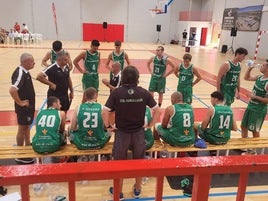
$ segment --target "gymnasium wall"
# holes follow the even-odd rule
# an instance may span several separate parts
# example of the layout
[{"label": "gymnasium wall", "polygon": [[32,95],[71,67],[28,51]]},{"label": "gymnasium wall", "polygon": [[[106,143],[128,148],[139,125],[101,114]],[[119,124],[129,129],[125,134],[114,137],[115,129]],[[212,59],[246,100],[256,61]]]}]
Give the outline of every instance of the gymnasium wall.
[{"label": "gymnasium wall", "polygon": [[[124,40],[128,42],[155,42],[158,37],[156,30],[156,25],[161,24],[161,30],[159,37],[162,42],[167,43],[172,39],[178,38],[185,27],[184,22],[181,26],[178,21],[178,16],[181,11],[208,11],[213,10],[213,19],[211,24],[216,23],[221,24],[223,11],[225,8],[234,7],[243,7],[253,5],[259,5],[263,4],[268,5],[268,0],[178,0],[174,0],[168,8],[167,14],[158,14],[153,19],[148,9],[155,7],[156,0],[100,0],[96,1],[92,0],[15,0],[8,0],[0,6],[0,27],[11,29],[17,20],[21,25],[24,21],[32,32],[42,33],[44,39],[77,40],[82,40],[83,36],[82,27],[82,23],[97,23],[101,24],[106,20],[110,24],[120,24],[124,25]],[[257,35],[257,32],[238,32],[234,42],[234,48],[241,46],[246,47],[251,55],[254,54]],[[231,39],[229,31],[222,30],[221,35],[219,49],[224,44],[231,45]],[[52,2],[55,2],[58,28],[58,36],[56,33],[52,10]],[[268,47],[261,43],[258,56],[263,57],[267,57]],[[263,15],[261,27],[262,30],[268,30],[268,23],[263,23],[268,21],[267,11]],[[267,41],[268,34],[262,36],[261,42]]]},{"label": "gymnasium wall", "polygon": [[[123,24],[125,29],[124,32],[124,40],[130,42],[154,42],[158,39],[158,34],[156,31],[156,25],[161,24],[161,32],[159,33],[159,37],[162,42],[167,43],[172,39],[176,38],[178,25],[177,23],[179,11],[188,10],[191,2],[188,0],[173,1],[166,14],[156,15],[153,19],[148,9],[155,8],[155,0],[131,0],[100,0],[96,1],[80,0],[45,0],[10,0],[5,2],[5,6],[0,7],[1,18],[0,19],[0,26],[9,29],[13,27],[15,21],[18,21],[21,25],[24,21],[32,32],[42,33],[44,39],[77,40],[82,40],[83,36],[82,29],[82,23],[98,23],[100,24],[107,20],[108,24]],[[58,31],[58,36],[56,33],[51,5],[54,1],[56,8]],[[190,5],[195,5],[197,1],[196,1]],[[198,7],[199,3],[195,6]]]}]

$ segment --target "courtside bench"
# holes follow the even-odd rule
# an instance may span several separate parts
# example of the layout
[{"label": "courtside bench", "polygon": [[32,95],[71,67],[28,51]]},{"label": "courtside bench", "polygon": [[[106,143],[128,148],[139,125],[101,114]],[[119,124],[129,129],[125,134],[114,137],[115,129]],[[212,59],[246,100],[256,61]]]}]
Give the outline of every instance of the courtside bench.
[{"label": "courtside bench", "polygon": [[[0,146],[0,159],[25,158],[37,158],[50,157],[69,156],[92,155],[98,155],[98,159],[99,161],[102,154],[111,154],[112,152],[113,142],[108,142],[103,149],[95,150],[79,150],[72,144],[68,144],[60,148],[60,150],[50,154],[39,154],[34,151],[31,146]],[[232,138],[227,144],[221,145],[215,145],[207,144],[207,148],[203,149],[197,148],[193,146],[185,147],[175,147],[168,145],[170,144],[159,142],[161,141],[156,140],[152,148],[146,151],[151,153],[155,152],[166,151],[170,153],[175,153],[175,158],[178,152],[204,151],[223,150],[227,150],[227,156],[228,154],[228,150],[237,149],[244,149],[263,148],[261,154],[264,154],[264,148],[268,147],[268,138],[261,137],[259,138]],[[158,154],[154,154],[155,158]]]}]

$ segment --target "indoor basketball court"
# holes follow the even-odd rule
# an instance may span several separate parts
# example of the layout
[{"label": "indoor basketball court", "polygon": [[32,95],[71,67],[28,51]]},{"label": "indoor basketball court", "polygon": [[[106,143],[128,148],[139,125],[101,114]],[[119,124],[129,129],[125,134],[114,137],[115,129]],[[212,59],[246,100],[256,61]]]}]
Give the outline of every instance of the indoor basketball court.
[{"label": "indoor basketball court", "polygon": [[[21,38],[21,44],[15,44],[11,40],[0,45],[0,95],[0,139],[1,145],[16,146],[17,119],[14,109],[14,104],[9,92],[11,84],[11,76],[14,70],[20,63],[20,54],[29,53],[33,55],[35,62],[35,67],[30,71],[36,95],[36,113],[46,107],[46,99],[48,86],[36,80],[36,76],[45,68],[41,64],[42,59],[51,48],[54,40],[61,40],[63,44],[63,49],[69,52],[72,60],[82,51],[90,48],[90,41],[97,38],[100,42],[99,50],[101,57],[99,72],[100,84],[98,96],[98,102],[104,105],[111,91],[100,81],[104,78],[109,79],[109,72],[105,67],[108,56],[114,49],[114,40],[122,41],[121,49],[125,50],[129,57],[131,65],[137,67],[140,74],[139,85],[148,90],[151,75],[147,68],[147,61],[156,54],[157,46],[163,46],[165,55],[169,57],[176,66],[180,64],[185,53],[189,53],[193,56],[191,62],[197,69],[203,79],[193,87],[193,105],[195,122],[201,122],[207,113],[207,109],[211,107],[210,94],[216,90],[216,78],[220,67],[224,62],[233,58],[235,49],[239,47],[243,47],[249,50],[249,54],[241,64],[241,74],[240,95],[231,106],[239,129],[232,133],[231,138],[241,138],[240,124],[249,100],[247,95],[251,93],[254,82],[245,81],[244,77],[247,67],[246,60],[251,59],[260,64],[265,62],[267,54],[266,44],[268,29],[259,16],[264,12],[263,21],[267,20],[268,0],[247,0],[244,5],[230,0],[216,0],[196,1],[180,0],[181,2],[170,0],[138,0],[132,1],[118,0],[118,2],[105,0],[95,1],[79,0],[68,0],[64,4],[58,0],[52,2],[27,0],[19,1],[11,0],[0,9],[5,21],[0,22],[2,26],[15,22],[18,16],[27,16],[22,20],[29,21],[28,26],[34,31],[32,40]],[[82,201],[86,200],[95,201],[112,201],[113,197],[108,192],[109,187],[116,183],[112,180],[81,180],[75,181],[75,199],[68,197],[69,191],[68,181],[60,183],[44,183],[30,184],[30,201],[66,201],[65,197],[71,201]],[[241,201],[240,176],[243,172],[243,168],[236,173],[230,171],[226,174],[213,174],[210,185],[208,201]],[[258,172],[256,171],[249,174],[244,201],[266,201],[268,197],[268,174],[266,170]],[[74,97],[66,118],[70,119],[76,106],[80,104],[83,96],[82,81],[82,74],[74,67],[70,75],[73,83]],[[159,181],[159,177],[143,177],[141,201],[158,201],[157,192]],[[172,184],[164,177],[162,200],[176,201],[181,200],[189,201],[193,199],[184,195],[181,189],[172,190]],[[171,105],[170,95],[177,90],[178,78],[172,74],[167,77],[166,88],[162,105],[160,121],[167,106]],[[123,191],[125,200],[134,201],[133,190],[134,178],[124,179]],[[7,186],[8,194],[15,195],[10,201],[17,201],[16,196],[22,192],[25,186]],[[10,167],[10,173],[15,166],[19,167],[13,158],[0,160],[0,166]],[[217,156],[210,156],[209,151],[201,151],[197,154],[212,162],[217,161]],[[261,131],[261,137],[268,137],[268,118],[267,115]],[[187,28],[186,46],[182,47],[181,33]],[[241,156],[241,150],[230,150],[230,155]],[[31,139],[35,133],[35,125],[31,124]],[[254,68],[252,72],[255,76],[259,74],[259,68]],[[14,4],[19,8],[13,16]],[[225,156],[226,151],[220,150],[220,156]],[[34,164],[28,167],[38,167],[39,164]],[[257,154],[261,155],[261,149],[257,149]],[[97,164],[97,160],[87,162]],[[18,170],[19,174],[24,175],[23,171]],[[66,130],[70,123],[66,121]],[[154,99],[158,99],[157,92]],[[267,147],[264,154],[268,154]],[[179,181],[173,185],[180,185]],[[217,16],[219,12],[224,15]],[[172,154],[167,155],[172,158]],[[149,158],[148,160],[158,160]]]},{"label": "indoor basketball court", "polygon": [[[16,117],[13,106],[13,102],[8,92],[10,85],[10,78],[14,68],[19,64],[19,57],[24,51],[33,54],[36,63],[34,68],[30,72],[33,78],[44,68],[41,65],[41,59],[50,48],[52,41],[43,41],[39,44],[32,44],[25,46],[5,45],[1,47],[1,63],[5,68],[0,69],[2,77],[0,90],[2,95],[0,107],[1,144],[7,144],[11,145],[15,144],[16,128]],[[202,121],[206,112],[207,108],[211,106],[210,101],[210,95],[215,89],[216,75],[220,66],[224,61],[232,58],[233,54],[222,54],[218,49],[201,47],[193,47],[190,52],[193,56],[192,63],[196,66],[203,79],[194,87],[193,101],[192,105],[194,109],[195,119],[196,123]],[[123,43],[123,48],[129,56],[131,64],[137,67],[140,73],[139,85],[147,89],[149,85],[150,76],[147,70],[146,64],[148,59],[155,55],[155,51],[159,44],[150,43]],[[77,200],[85,200],[89,192],[90,196],[90,200],[103,200],[100,198],[111,199],[108,193],[108,187],[113,184],[110,179],[109,181],[95,181],[77,182]],[[211,188],[209,200],[233,200],[235,195],[232,186],[232,182],[238,182],[229,175],[224,175],[212,180],[216,188]],[[266,177],[268,176],[255,174],[251,177],[253,186],[249,184],[247,191],[252,193],[246,196],[247,200],[252,200],[256,201],[261,200],[268,195],[267,184],[263,185],[263,179],[259,176]],[[247,96],[252,87],[252,83],[244,81],[243,77],[241,81],[242,92],[241,99],[237,99],[232,106],[238,126],[239,126],[248,101]],[[31,200],[46,200],[52,193],[68,194],[67,187],[65,183],[59,184],[46,184],[42,192],[36,194],[31,187]],[[68,114],[70,116],[74,108],[81,102],[82,96],[81,74],[75,69],[71,73],[75,94],[74,99]],[[109,74],[104,65],[109,53],[113,50],[113,43],[101,42],[99,49],[101,55],[100,78],[108,78]],[[185,48],[177,45],[164,45],[165,52],[177,66],[182,61],[182,57],[185,53]],[[72,41],[63,41],[64,49],[68,51],[73,58],[83,50],[89,47],[90,42]],[[170,105],[170,95],[176,90],[178,80],[173,73],[167,79],[166,91],[161,109],[163,115],[164,108]],[[36,106],[37,110],[44,108],[45,106],[47,86],[33,79],[33,83],[36,91]],[[181,190],[172,190],[166,181],[164,188],[164,200],[176,200],[180,199],[187,200],[191,198],[184,197]],[[155,184],[155,178],[149,178],[149,181],[143,187],[143,195],[141,199],[154,200],[154,191],[151,190]],[[100,82],[99,98],[98,102],[104,104],[109,94],[109,89]],[[126,199],[131,201],[131,190],[134,179],[126,179],[124,189]],[[267,136],[267,122],[265,121],[261,134],[263,136]],[[8,192],[15,192],[19,190],[17,186],[8,187]],[[240,131],[232,132],[232,137],[236,138],[240,137]],[[243,62],[242,67],[242,77],[247,66]],[[34,125],[31,130],[32,137],[36,131]],[[2,163],[16,164],[9,160]],[[222,183],[222,179],[227,181]]]}]

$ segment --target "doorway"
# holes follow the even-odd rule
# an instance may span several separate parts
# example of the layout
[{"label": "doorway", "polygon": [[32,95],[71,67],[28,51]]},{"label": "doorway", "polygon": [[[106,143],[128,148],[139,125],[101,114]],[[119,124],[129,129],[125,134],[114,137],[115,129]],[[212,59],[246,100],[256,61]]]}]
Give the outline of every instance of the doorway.
[{"label": "doorway", "polygon": [[204,27],[202,28],[201,29],[201,35],[200,46],[206,46],[207,34],[207,32],[208,28]]},{"label": "doorway", "polygon": [[189,46],[194,46],[195,44],[196,39],[196,35],[197,27],[190,27],[189,43]]}]

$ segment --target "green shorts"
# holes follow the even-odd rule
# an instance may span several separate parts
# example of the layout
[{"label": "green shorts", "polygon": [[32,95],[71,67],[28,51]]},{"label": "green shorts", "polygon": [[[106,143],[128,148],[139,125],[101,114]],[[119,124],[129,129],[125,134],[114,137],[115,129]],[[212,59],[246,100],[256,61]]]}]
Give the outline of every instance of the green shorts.
[{"label": "green shorts", "polygon": [[225,88],[221,88],[221,91],[224,96],[224,104],[228,106],[232,106],[231,105],[234,101],[235,94],[236,92],[236,88],[232,89],[231,88],[228,90],[223,89]]},{"label": "green shorts", "polygon": [[35,134],[32,140],[32,146],[34,151],[41,154],[46,154],[55,152],[59,150],[61,146],[65,144],[66,143],[65,139],[62,134],[59,134],[59,137],[56,139],[50,136],[39,135]]},{"label": "green shorts", "polygon": [[198,133],[199,137],[203,139],[209,143],[212,144],[226,144],[229,140],[230,139],[220,137],[211,133],[211,129],[207,128],[204,130],[202,129],[200,123],[198,126]]},{"label": "green shorts", "polygon": [[151,129],[147,129],[144,131],[145,135],[145,140],[146,150],[150,149],[153,145],[154,143],[154,137]]},{"label": "green shorts", "polygon": [[175,134],[171,132],[169,128],[164,128],[160,125],[156,125],[156,129],[159,135],[159,137],[172,146],[184,147],[192,145],[195,141],[195,137],[190,135],[189,136],[181,135],[179,137],[177,133]]},{"label": "green shorts", "polygon": [[83,86],[83,90],[85,90],[90,87],[94,87],[98,92],[99,88],[99,75],[97,74],[83,74],[82,81]]},{"label": "green shorts", "polygon": [[162,77],[152,76],[150,82],[149,86],[149,90],[150,92],[165,93],[166,82],[166,78]]},{"label": "green shorts", "polygon": [[87,137],[89,136],[80,135],[77,131],[71,131],[70,134],[70,139],[71,143],[72,143],[78,148],[76,149],[85,150],[102,149],[110,139],[110,134],[109,136],[108,132],[105,132],[105,137],[102,139],[95,139],[89,140],[91,139]]},{"label": "green shorts", "polygon": [[260,132],[261,128],[265,118],[267,110],[265,107],[264,110],[261,110],[257,112],[252,110],[246,109],[241,123],[242,126],[247,128],[249,131],[256,132]]},{"label": "green shorts", "polygon": [[193,88],[189,86],[178,86],[177,89],[177,91],[182,93],[183,97],[183,99],[184,103],[191,104],[192,102]]}]

